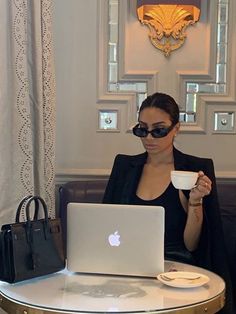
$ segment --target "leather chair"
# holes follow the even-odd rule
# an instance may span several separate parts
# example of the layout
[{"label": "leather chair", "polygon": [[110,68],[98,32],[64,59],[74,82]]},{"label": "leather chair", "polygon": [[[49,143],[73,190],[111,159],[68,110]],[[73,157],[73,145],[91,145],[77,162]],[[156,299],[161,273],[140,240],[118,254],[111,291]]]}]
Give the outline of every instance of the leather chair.
[{"label": "leather chair", "polygon": [[107,183],[108,179],[103,179],[101,180],[91,180],[83,181],[85,180],[78,181],[74,181],[68,182],[59,187],[59,216],[61,220],[63,235],[63,239],[65,251],[66,253],[66,245],[67,223],[67,205],[69,202],[92,203],[102,203],[103,196]]}]

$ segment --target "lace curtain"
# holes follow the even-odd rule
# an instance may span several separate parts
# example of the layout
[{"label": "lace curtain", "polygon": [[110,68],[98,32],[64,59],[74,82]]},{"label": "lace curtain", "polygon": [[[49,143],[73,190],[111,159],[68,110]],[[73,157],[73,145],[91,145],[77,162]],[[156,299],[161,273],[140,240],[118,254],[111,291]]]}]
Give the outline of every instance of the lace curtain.
[{"label": "lace curtain", "polygon": [[[50,216],[54,217],[55,191],[54,185],[55,143],[55,87],[52,38],[52,0],[0,0],[0,124],[0,188],[1,192],[0,201],[0,224],[14,222],[16,209],[19,202],[25,195],[34,194],[42,196],[45,200],[48,206]],[[21,219],[25,218],[23,213]]]}]

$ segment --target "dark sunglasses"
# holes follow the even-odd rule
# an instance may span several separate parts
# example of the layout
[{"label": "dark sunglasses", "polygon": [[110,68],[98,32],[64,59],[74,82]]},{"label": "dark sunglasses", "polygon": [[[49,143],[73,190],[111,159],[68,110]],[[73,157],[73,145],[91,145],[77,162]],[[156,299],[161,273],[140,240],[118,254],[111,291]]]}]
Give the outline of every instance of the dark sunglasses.
[{"label": "dark sunglasses", "polygon": [[134,135],[140,137],[147,137],[149,133],[151,134],[153,138],[161,138],[167,136],[169,132],[173,129],[174,125],[172,125],[169,127],[159,127],[154,129],[150,131],[146,128],[142,127],[140,127],[140,124],[138,124],[134,126],[132,130]]}]

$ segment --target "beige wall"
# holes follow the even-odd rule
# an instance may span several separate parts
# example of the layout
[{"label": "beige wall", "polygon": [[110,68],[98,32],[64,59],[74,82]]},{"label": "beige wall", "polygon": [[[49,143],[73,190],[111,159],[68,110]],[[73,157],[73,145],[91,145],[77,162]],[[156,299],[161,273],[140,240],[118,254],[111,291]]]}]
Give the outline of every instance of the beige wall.
[{"label": "beige wall", "polygon": [[[124,95],[118,94],[112,95],[106,91],[107,70],[106,65],[107,26],[106,22],[107,6],[105,0],[55,0],[54,29],[57,90],[57,141],[56,145],[57,175],[57,181],[65,181],[71,177],[84,176],[96,176],[108,175],[115,155],[119,153],[135,154],[143,151],[138,139],[134,138],[128,130],[135,121],[134,108],[134,94],[129,93]],[[216,10],[216,1],[212,2],[210,7],[209,1],[203,1],[201,20],[196,26],[189,27],[187,40],[184,46],[167,58],[150,44],[147,36],[148,30],[138,22],[135,12],[135,0],[121,0],[121,29],[119,50],[120,54],[120,68],[121,78],[146,79],[149,85],[149,94],[157,90],[169,93],[181,104],[183,100],[183,89],[185,77],[200,76],[204,78],[214,76],[214,68],[212,64],[215,59],[215,32],[213,28]],[[234,0],[230,0],[230,13],[235,15],[230,26],[229,35],[230,40],[229,45],[228,94],[223,96],[216,96],[201,97],[201,111],[198,116],[197,124],[183,128],[176,140],[176,146],[187,153],[213,158],[218,177],[236,177],[236,134],[214,134],[213,129],[214,112],[219,111],[236,111],[235,95],[236,85],[235,81],[236,67],[235,63],[236,33],[231,30],[235,29],[236,13],[236,4]],[[98,109],[114,109],[118,110],[119,116],[119,132],[97,132]]]}]

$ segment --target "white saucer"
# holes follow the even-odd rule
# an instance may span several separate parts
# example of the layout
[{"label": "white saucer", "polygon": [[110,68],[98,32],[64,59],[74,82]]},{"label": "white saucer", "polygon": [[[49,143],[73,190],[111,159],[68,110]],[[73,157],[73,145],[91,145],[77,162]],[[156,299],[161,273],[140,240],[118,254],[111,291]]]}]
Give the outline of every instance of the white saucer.
[{"label": "white saucer", "polygon": [[[162,283],[172,287],[185,288],[192,288],[201,286],[205,284],[209,281],[209,277],[205,275],[198,273],[193,272],[177,271],[171,271],[173,272],[168,272],[159,274],[157,277],[158,280],[162,282]],[[170,280],[167,279],[170,278]]]}]

